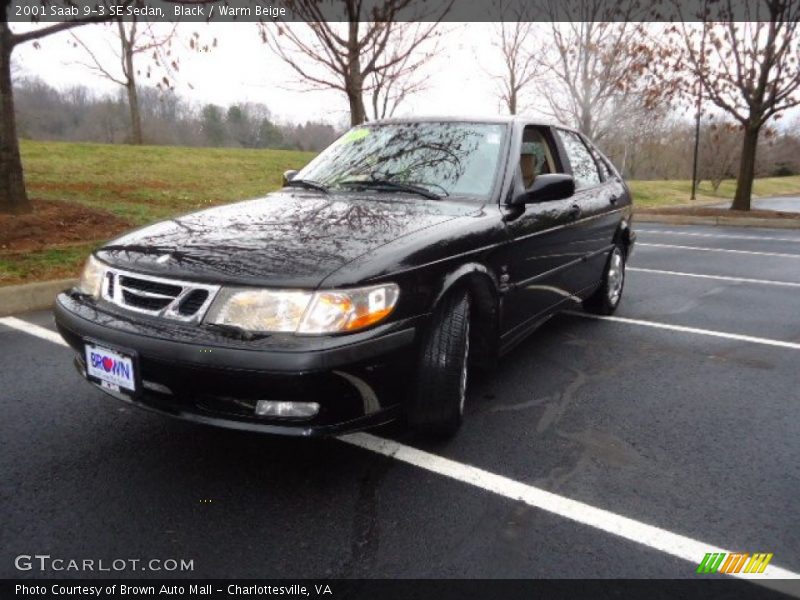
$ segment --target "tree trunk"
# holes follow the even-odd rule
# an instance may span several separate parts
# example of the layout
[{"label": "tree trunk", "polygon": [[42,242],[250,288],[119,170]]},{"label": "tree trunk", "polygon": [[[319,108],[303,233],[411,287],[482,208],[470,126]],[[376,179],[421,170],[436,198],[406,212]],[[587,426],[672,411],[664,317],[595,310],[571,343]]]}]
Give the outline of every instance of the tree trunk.
[{"label": "tree trunk", "polygon": [[[589,138],[595,141],[595,133],[593,129],[594,125],[593,112],[590,99],[585,96],[581,101],[581,115],[579,127],[580,131]],[[588,86],[588,82],[584,85]]]},{"label": "tree trunk", "polygon": [[510,115],[516,115],[517,111],[517,92],[513,88],[509,95],[508,102],[508,109]]},{"label": "tree trunk", "polygon": [[131,123],[131,143],[137,145],[143,145],[143,138],[141,118],[138,95],[134,78],[130,77],[126,86]]},{"label": "tree trunk", "polygon": [[355,126],[363,123],[367,121],[366,111],[363,99],[364,76],[361,70],[359,38],[359,22],[355,20],[350,20],[348,27],[348,68],[345,77],[345,86],[349,104],[351,116],[351,125]]},{"label": "tree trunk", "polygon": [[384,103],[382,112],[379,107],[380,103],[380,95],[381,87],[379,84],[375,84],[375,86],[372,92],[372,101],[373,119],[377,120],[385,117],[386,110],[385,101]]},{"label": "tree trunk", "polygon": [[623,177],[630,178],[628,171],[627,161],[628,153],[628,144],[626,141],[623,145],[623,154],[621,159],[620,172],[623,176]]},{"label": "tree trunk", "polygon": [[745,127],[743,143],[736,190],[733,202],[730,208],[734,210],[750,211],[751,207],[751,200],[754,177],[757,146],[760,129],[760,126],[749,124]]},{"label": "tree trunk", "polygon": [[0,213],[22,213],[32,211],[32,206],[27,196],[24,183],[23,172],[16,129],[15,115],[11,74],[11,56],[13,49],[10,31],[6,22],[0,22]]},{"label": "tree trunk", "polygon": [[134,69],[134,48],[136,37],[137,23],[135,17],[130,26],[130,31],[126,32],[125,26],[121,18],[117,22],[121,45],[123,64],[123,70],[128,101],[131,124],[131,144],[142,145],[143,141],[141,118],[137,87],[136,86],[136,73]]},{"label": "tree trunk", "polygon": [[517,87],[516,74],[513,68],[513,63],[508,65],[509,67],[509,75],[507,91],[508,91],[507,98],[507,107],[510,115],[516,115],[517,109]]},{"label": "tree trunk", "polygon": [[366,122],[366,112],[363,100],[363,85],[359,85],[351,81],[352,82],[348,82],[348,89],[347,93],[351,116],[351,125],[355,126]]}]

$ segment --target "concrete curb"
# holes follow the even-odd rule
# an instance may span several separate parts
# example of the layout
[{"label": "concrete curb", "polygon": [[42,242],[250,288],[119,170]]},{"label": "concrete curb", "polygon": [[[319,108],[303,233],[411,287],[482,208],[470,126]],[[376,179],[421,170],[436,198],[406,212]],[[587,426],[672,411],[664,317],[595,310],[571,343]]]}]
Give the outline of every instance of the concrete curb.
[{"label": "concrete curb", "polygon": [[774,228],[787,229],[800,229],[800,219],[776,219],[764,218],[696,216],[692,215],[671,215],[652,213],[638,213],[634,212],[634,223],[657,223],[668,224],[726,226]]},{"label": "concrete curb", "polygon": [[77,284],[77,279],[62,279],[26,284],[0,287],[0,317],[20,313],[51,308],[58,292]]}]

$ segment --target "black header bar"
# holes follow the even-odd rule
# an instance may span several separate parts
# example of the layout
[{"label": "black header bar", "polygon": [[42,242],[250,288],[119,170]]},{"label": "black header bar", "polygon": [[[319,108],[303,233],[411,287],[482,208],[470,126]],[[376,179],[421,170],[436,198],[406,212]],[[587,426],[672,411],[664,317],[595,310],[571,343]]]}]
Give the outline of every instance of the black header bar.
[{"label": "black header bar", "polygon": [[[335,22],[360,21],[490,22],[511,21],[547,22],[554,21],[640,21],[644,22],[697,21],[757,21],[768,20],[766,0],[593,0],[362,0],[358,14],[348,15],[344,0],[318,0],[312,3],[294,0],[10,0],[6,5],[6,20],[12,22],[37,22],[48,23],[78,20],[98,20],[116,18],[155,22],[232,22],[307,21],[309,11],[320,20]],[[798,0],[776,0],[790,3]]]}]

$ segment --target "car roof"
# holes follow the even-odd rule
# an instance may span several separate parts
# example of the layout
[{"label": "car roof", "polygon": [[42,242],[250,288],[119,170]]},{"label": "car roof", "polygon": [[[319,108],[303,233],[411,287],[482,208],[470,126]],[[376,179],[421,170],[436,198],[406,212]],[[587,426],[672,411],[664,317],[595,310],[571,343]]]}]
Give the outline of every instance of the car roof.
[{"label": "car roof", "polygon": [[397,117],[387,118],[369,122],[368,124],[404,123],[423,122],[460,122],[483,123],[512,124],[521,123],[527,125],[550,126],[554,126],[569,130],[573,129],[559,123],[537,117],[522,115],[445,115],[431,115],[429,116],[417,116]]}]

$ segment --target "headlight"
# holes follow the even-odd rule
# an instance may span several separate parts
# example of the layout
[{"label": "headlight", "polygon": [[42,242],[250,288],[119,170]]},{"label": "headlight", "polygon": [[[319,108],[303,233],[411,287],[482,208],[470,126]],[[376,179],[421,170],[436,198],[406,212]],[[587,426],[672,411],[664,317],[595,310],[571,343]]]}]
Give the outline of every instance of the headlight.
[{"label": "headlight", "polygon": [[295,291],[275,291],[237,288],[223,288],[219,293],[209,311],[206,320],[217,324],[237,326],[252,331],[295,332],[313,295],[309,292]]},{"label": "headlight", "polygon": [[101,285],[105,270],[105,266],[90,255],[86,262],[80,278],[79,289],[82,293],[98,298],[100,297]]},{"label": "headlight", "polygon": [[306,312],[297,333],[316,334],[358,330],[376,323],[386,318],[393,310],[399,296],[399,288],[395,283],[371,287],[341,291],[316,292]]},{"label": "headlight", "polygon": [[224,288],[217,296],[205,320],[211,323],[234,326],[251,331],[274,332],[293,332],[303,334],[322,334],[354,331],[374,324],[386,318],[395,307],[399,294],[399,287],[393,283],[364,288],[345,290],[312,292],[296,291],[278,291],[238,288]]}]

